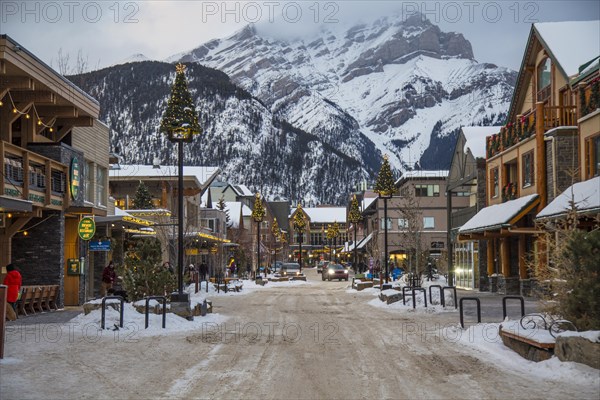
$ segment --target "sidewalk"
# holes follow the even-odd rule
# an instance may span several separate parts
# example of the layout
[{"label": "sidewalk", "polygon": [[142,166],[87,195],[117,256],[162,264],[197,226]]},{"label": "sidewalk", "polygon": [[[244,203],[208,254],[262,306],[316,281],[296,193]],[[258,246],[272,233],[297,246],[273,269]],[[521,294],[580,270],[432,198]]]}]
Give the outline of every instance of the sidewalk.
[{"label": "sidewalk", "polygon": [[27,316],[19,315],[18,319],[14,321],[6,321],[6,326],[32,325],[39,324],[66,323],[81,313],[83,313],[83,306],[68,306],[64,308],[56,311],[31,314]]},{"label": "sidewalk", "polygon": [[[481,305],[481,314],[482,322],[498,322],[502,321],[503,313],[502,300],[504,295],[495,293],[485,292],[481,292],[477,290],[473,290],[457,289],[457,295],[459,300],[465,297],[470,297],[479,298]],[[509,299],[507,302],[507,316],[513,319],[517,319],[521,317],[520,300]],[[531,297],[524,297],[525,314],[538,313],[541,307],[539,300]],[[464,315],[476,318],[476,305],[474,301],[463,301]],[[451,296],[448,290],[445,296],[449,297]]]}]

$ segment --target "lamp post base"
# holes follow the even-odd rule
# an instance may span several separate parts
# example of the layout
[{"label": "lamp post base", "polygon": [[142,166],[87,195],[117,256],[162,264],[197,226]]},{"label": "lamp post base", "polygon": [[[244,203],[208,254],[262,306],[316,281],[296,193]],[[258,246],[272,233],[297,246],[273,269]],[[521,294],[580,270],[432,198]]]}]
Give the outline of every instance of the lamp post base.
[{"label": "lamp post base", "polygon": [[170,299],[171,312],[179,316],[187,319],[191,321],[193,320],[193,311],[191,307],[189,293],[183,293],[173,292]]}]

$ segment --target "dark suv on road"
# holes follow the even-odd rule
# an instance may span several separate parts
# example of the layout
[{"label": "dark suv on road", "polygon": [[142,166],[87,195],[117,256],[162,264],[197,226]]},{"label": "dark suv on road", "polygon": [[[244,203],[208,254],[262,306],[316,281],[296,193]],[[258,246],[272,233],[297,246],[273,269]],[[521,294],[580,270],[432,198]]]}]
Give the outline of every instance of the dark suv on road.
[{"label": "dark suv on road", "polygon": [[348,282],[349,275],[348,270],[341,264],[330,263],[324,266],[322,272],[322,281],[327,280],[331,281],[332,279],[336,279],[340,280],[344,279]]}]

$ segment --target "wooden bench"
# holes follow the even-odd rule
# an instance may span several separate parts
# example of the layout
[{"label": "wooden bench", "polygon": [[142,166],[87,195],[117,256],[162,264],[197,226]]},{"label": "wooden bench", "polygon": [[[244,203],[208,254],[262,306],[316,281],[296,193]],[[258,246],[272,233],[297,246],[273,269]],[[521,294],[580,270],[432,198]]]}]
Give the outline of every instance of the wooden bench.
[{"label": "wooden bench", "polygon": [[[239,278],[233,277],[225,277],[227,278],[222,278],[221,281],[224,281],[227,285],[230,281],[234,281],[239,280]],[[216,283],[216,278],[212,277],[208,279],[210,280],[210,282],[214,284]]]},{"label": "wooden bench", "polygon": [[[554,339],[546,338],[534,338],[535,334],[534,330],[524,330],[521,335],[520,333],[505,329],[500,324],[499,332],[504,345],[510,348],[517,353],[528,360],[537,362],[549,359],[553,356],[554,352],[555,343]],[[540,332],[547,333],[547,330],[539,330]]]},{"label": "wooden bench", "polygon": [[59,285],[30,285],[28,286],[22,286],[21,291],[21,298],[17,303],[17,310],[19,314],[26,316],[30,313],[34,314],[40,312],[58,310],[57,302]]}]

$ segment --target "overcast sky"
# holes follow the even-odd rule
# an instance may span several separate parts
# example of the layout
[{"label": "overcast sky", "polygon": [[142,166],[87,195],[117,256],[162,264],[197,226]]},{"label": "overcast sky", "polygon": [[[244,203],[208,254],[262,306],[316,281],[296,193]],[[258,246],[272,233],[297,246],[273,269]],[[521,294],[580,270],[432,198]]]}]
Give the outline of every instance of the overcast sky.
[{"label": "overcast sky", "polygon": [[0,32],[6,33],[45,62],[56,68],[59,49],[73,60],[79,51],[86,57],[91,68],[111,65],[139,52],[150,58],[161,60],[171,55],[194,48],[210,39],[226,37],[249,23],[256,23],[261,32],[274,36],[286,37],[317,34],[323,25],[333,29],[343,29],[360,22],[367,22],[382,16],[407,15],[420,11],[443,30],[461,32],[472,44],[477,61],[488,62],[518,70],[531,24],[535,22],[600,19],[600,2],[596,0],[572,1],[468,1],[314,1],[166,1],[162,0],[146,1],[19,1],[1,0],[0,5]]}]

